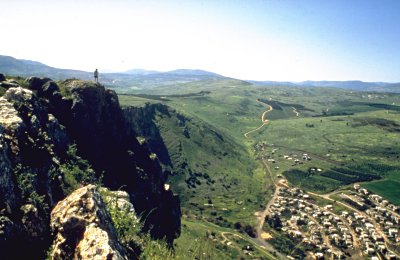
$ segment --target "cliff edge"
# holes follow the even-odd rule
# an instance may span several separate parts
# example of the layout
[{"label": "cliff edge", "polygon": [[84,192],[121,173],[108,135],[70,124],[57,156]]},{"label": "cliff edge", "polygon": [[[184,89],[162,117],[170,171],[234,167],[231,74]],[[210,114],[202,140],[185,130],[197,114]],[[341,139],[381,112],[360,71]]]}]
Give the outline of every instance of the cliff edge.
[{"label": "cliff edge", "polygon": [[162,170],[157,159],[151,156],[146,146],[138,143],[134,129],[125,118],[120,107],[116,93],[99,84],[77,80],[67,80],[57,84],[50,79],[32,77],[25,81],[3,80],[1,87],[7,89],[0,100],[0,249],[4,255],[12,258],[29,256],[31,260],[41,258],[51,243],[54,236],[50,228],[50,213],[57,203],[68,196],[74,190],[89,183],[96,183],[114,190],[120,189],[126,191],[138,215],[143,217],[143,229],[154,237],[165,239],[170,245],[180,232],[180,199],[170,191],[163,188],[167,177]]}]

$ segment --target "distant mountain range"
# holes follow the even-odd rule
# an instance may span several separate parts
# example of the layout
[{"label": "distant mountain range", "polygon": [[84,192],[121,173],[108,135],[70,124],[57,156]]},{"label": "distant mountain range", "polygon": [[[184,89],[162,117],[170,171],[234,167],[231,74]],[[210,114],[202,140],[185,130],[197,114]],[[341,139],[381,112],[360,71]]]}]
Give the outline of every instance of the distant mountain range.
[{"label": "distant mountain range", "polygon": [[51,67],[36,61],[18,59],[8,56],[4,56],[0,55],[0,73],[11,75],[28,77],[26,76],[35,76],[50,77],[54,79],[77,78],[87,79],[92,76],[92,73],[76,70],[60,69]]},{"label": "distant mountain range", "polygon": [[[119,88],[143,89],[156,88],[154,87],[204,80],[216,79],[223,78],[223,76],[208,71],[183,69],[166,72],[153,71],[140,69],[135,69],[117,73],[104,73],[100,72],[99,78],[102,83],[110,87]],[[46,65],[39,62],[14,58],[9,56],[4,56],[0,55],[0,73],[17,76],[22,76],[26,77],[31,76],[36,76],[47,77],[58,80],[70,78],[76,78],[85,80],[89,80],[93,79],[93,72],[54,68]]]},{"label": "distant mountain range", "polygon": [[328,87],[346,89],[360,91],[387,92],[400,93],[400,83],[373,82],[353,81],[314,81],[292,82],[287,82],[265,81],[248,81],[255,85],[268,87],[269,86],[280,86],[303,87]]},{"label": "distant mountain range", "polygon": [[[226,78],[216,73],[200,70],[180,69],[166,72],[138,69],[133,69],[124,72],[116,73],[100,73],[100,81],[106,85],[117,89],[124,88],[127,90],[140,89],[151,89],[160,86],[165,86],[204,80],[216,80]],[[93,73],[79,70],[62,69],[51,67],[39,62],[13,58],[14,57],[0,55],[0,72],[9,75],[29,77],[27,76],[36,76],[47,77],[59,80],[70,78],[77,78],[85,80],[89,80],[93,79]],[[258,86],[280,86],[303,87],[331,87],[363,91],[391,92],[400,93],[400,83],[371,82],[353,81],[315,81],[293,82],[261,81],[256,81],[248,80],[248,82]]]}]

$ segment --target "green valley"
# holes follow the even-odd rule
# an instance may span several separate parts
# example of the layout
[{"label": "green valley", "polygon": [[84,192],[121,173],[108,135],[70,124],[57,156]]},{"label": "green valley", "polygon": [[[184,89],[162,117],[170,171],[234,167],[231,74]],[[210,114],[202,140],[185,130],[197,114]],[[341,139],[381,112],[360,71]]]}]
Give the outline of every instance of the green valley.
[{"label": "green valley", "polygon": [[[223,235],[223,228],[247,238],[240,242],[231,240],[228,247],[223,238],[210,241],[215,254],[226,254],[227,259],[245,257],[248,253],[271,258],[276,252],[272,249],[250,252],[242,249],[242,243],[254,246],[259,240],[255,239],[259,213],[271,199],[278,179],[286,178],[290,186],[297,187],[314,194],[337,193],[351,189],[355,182],[398,206],[398,197],[400,169],[399,157],[400,151],[399,137],[400,133],[400,95],[383,93],[361,92],[332,88],[267,86],[257,86],[244,81],[224,78],[163,86],[140,93],[121,91],[120,100],[123,107],[135,106],[144,107],[162,103],[167,111],[157,111],[151,119],[159,129],[171,160],[169,180],[174,191],[178,193],[182,201],[184,227],[182,237],[193,236],[193,229],[204,233],[213,232],[216,237]],[[268,122],[262,127],[261,115],[269,106],[273,108],[265,115]],[[188,247],[187,240],[177,239],[177,248]],[[244,133],[260,128],[244,137]],[[346,200],[332,195],[338,201]],[[223,248],[218,240],[225,242]]]}]

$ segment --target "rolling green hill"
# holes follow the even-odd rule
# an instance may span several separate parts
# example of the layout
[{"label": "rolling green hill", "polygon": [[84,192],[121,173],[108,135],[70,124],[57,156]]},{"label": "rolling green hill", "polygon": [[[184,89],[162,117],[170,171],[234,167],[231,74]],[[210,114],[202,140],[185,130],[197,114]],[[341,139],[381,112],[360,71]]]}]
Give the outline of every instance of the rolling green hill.
[{"label": "rolling green hill", "polygon": [[[193,233],[193,229],[208,231],[211,224],[234,231],[236,222],[241,224],[256,223],[256,218],[252,215],[261,209],[260,202],[269,200],[272,191],[270,178],[263,172],[261,164],[257,159],[261,156],[275,160],[269,165],[274,176],[285,176],[291,184],[312,192],[323,193],[348,187],[355,182],[362,182],[368,188],[392,202],[398,205],[400,166],[398,158],[400,151],[399,137],[400,133],[399,107],[400,96],[392,94],[350,91],[342,89],[309,87],[297,88],[280,86],[260,87],[239,80],[225,79],[200,81],[159,87],[145,94],[120,95],[122,105],[144,106],[146,102],[153,104],[160,103],[168,107],[169,115],[157,112],[152,120],[158,126],[173,161],[184,160],[188,165],[186,170],[175,170],[175,174],[170,178],[172,186],[180,195],[183,202],[184,220],[187,224],[185,237]],[[261,114],[268,109],[267,104],[274,108],[267,114],[268,124],[253,132],[246,138],[244,134],[261,126]],[[219,253],[226,249],[226,255],[241,256],[241,250],[215,248]],[[261,153],[254,150],[255,144],[265,144],[265,148]],[[301,161],[301,165],[289,160],[285,156],[298,157]],[[178,240],[178,247],[188,247],[187,243]],[[303,161],[302,157],[306,153],[311,159]],[[180,117],[185,117],[185,124],[180,124]],[[185,129],[189,130],[189,138],[184,136]]]},{"label": "rolling green hill", "polygon": [[[195,115],[166,105],[154,103],[147,103],[143,97],[128,96],[124,95],[120,98],[123,106],[134,104],[136,108],[125,107],[126,112],[136,118],[140,113],[145,120],[141,122],[136,122],[136,131],[143,137],[141,141],[147,143],[163,164],[166,171],[170,173],[169,180],[174,191],[180,195],[184,224],[182,237],[192,237],[189,241],[199,239],[199,229],[203,235],[208,230],[214,230],[213,226],[219,227],[220,232],[233,232],[247,238],[241,241],[243,246],[248,245],[250,239],[246,233],[253,234],[256,221],[254,213],[263,209],[267,196],[270,192],[265,191],[266,180],[260,165],[253,160],[248,148],[229,134],[202,120]],[[235,249],[221,248],[219,243],[211,243],[214,253],[228,258],[244,257],[243,251]],[[193,243],[188,245],[186,240],[179,239],[178,248],[194,247]],[[159,149],[163,146],[167,147],[167,154]],[[220,233],[216,232],[217,239],[222,239]],[[260,249],[260,256],[267,254]],[[157,141],[160,134],[162,142]],[[189,99],[189,95],[184,95]]]}]

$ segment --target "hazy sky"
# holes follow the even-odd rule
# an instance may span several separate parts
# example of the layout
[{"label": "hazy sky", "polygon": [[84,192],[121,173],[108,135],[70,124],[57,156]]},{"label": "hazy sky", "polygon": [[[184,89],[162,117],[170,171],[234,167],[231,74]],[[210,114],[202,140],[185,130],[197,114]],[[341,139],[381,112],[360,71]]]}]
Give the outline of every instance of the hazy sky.
[{"label": "hazy sky", "polygon": [[136,68],[159,70],[164,71],[183,68],[202,69],[241,79],[294,81],[311,80],[352,80],[400,82],[400,0],[292,0],[244,0],[240,1],[206,0],[202,1],[178,0],[141,1],[137,0],[47,0],[0,0],[0,54],[38,61],[54,67],[93,71],[94,69],[120,71]]}]

